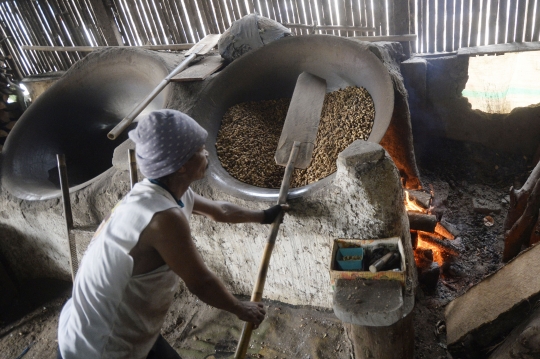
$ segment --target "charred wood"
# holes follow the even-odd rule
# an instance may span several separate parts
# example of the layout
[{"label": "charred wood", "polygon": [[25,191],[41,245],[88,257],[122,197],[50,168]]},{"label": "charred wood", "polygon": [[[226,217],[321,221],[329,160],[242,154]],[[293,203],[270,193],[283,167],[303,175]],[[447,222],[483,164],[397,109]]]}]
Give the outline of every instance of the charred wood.
[{"label": "charred wood", "polygon": [[437,224],[437,216],[408,211],[407,213],[411,230],[418,230],[426,232],[434,232]]},{"label": "charred wood", "polygon": [[420,239],[440,249],[440,250],[452,255],[458,255],[460,250],[448,241],[449,240],[439,239],[427,233],[422,233]]},{"label": "charred wood", "polygon": [[455,237],[441,222],[438,222],[435,227],[434,232],[448,239],[449,239],[453,240]]}]

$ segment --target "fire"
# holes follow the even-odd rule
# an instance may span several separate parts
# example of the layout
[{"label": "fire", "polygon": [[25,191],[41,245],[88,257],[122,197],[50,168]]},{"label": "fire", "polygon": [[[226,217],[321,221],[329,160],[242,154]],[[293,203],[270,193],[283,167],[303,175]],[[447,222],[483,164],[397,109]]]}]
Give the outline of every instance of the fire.
[{"label": "fire", "polygon": [[418,234],[417,248],[427,249],[431,249],[433,254],[433,260],[439,264],[441,266],[444,262],[441,251],[439,248],[429,243],[422,240],[422,234]]},{"label": "fire", "polygon": [[414,201],[410,199],[408,191],[405,191],[405,206],[407,211],[413,211],[422,213],[426,213],[427,211],[423,208],[415,203]]}]

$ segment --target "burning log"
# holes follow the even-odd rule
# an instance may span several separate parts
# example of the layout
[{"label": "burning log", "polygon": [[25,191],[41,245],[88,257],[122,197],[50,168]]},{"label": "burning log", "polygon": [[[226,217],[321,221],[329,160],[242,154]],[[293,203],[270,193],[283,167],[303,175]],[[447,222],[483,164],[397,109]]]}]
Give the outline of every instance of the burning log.
[{"label": "burning log", "polygon": [[[502,261],[506,262],[515,257],[520,252],[522,245],[528,244],[531,238],[535,225],[538,219],[540,204],[540,180],[537,178],[540,177],[540,162],[539,162],[520,191],[511,191],[510,200],[510,204],[511,208],[508,212],[505,222],[505,227],[510,224],[510,221],[514,221],[509,230],[505,232],[505,244]],[[528,192],[533,182],[534,184],[532,192]],[[520,216],[515,219],[518,212]]]},{"label": "burning log", "polygon": [[433,251],[430,249],[424,249],[420,248],[415,251],[415,262],[417,267],[420,268],[426,268],[430,266],[433,262]]},{"label": "burning log", "polygon": [[419,239],[428,243],[447,253],[455,256],[459,254],[459,249],[458,249],[452,244],[448,241],[443,239],[439,239],[426,233],[422,233],[419,238]]},{"label": "burning log", "polygon": [[437,225],[437,220],[436,216],[421,213],[413,212],[408,211],[407,213],[410,225],[410,230],[418,230],[426,232],[434,232]]},{"label": "burning log", "polygon": [[440,222],[439,221],[436,225],[434,232],[444,237],[445,238],[453,240],[456,237]]}]

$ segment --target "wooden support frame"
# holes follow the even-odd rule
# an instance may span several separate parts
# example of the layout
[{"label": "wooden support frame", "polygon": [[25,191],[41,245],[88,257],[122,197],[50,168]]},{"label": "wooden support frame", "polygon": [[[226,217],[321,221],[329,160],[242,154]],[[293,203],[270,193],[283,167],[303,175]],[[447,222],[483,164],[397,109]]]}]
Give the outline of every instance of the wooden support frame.
[{"label": "wooden support frame", "polygon": [[89,0],[90,3],[95,13],[98,27],[101,29],[106,41],[108,45],[113,46],[117,46],[123,44],[122,38],[115,23],[114,17],[111,8],[105,6],[103,0]]}]

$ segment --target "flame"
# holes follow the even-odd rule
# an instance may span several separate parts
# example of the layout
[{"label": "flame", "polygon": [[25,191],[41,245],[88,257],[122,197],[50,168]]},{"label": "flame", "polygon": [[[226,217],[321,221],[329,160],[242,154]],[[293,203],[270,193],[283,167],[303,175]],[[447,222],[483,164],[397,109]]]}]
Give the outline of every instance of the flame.
[{"label": "flame", "polygon": [[432,250],[433,254],[433,260],[439,264],[441,267],[443,263],[444,262],[441,251],[439,248],[429,243],[422,240],[422,235],[418,234],[417,248],[430,249]]},{"label": "flame", "polygon": [[422,213],[426,213],[426,210],[420,206],[416,204],[413,200],[411,200],[409,196],[409,192],[405,190],[405,206],[407,211],[413,211]]}]

